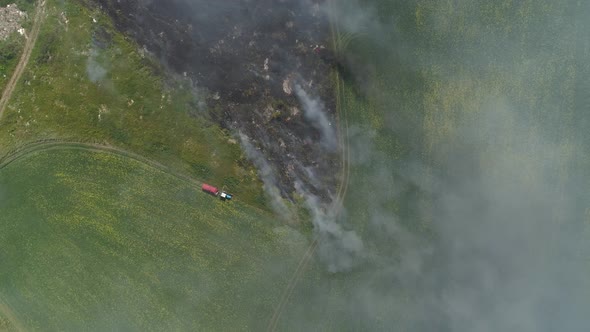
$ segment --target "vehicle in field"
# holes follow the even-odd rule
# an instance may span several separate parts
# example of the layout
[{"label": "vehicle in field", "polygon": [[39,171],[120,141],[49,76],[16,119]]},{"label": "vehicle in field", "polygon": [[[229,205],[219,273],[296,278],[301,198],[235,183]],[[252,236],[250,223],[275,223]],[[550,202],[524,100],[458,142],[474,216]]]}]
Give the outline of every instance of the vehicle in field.
[{"label": "vehicle in field", "polygon": [[219,194],[219,190],[215,187],[207,184],[203,184],[202,187],[202,191],[211,195],[216,196]]},{"label": "vehicle in field", "polygon": [[225,201],[226,200],[231,200],[233,196],[231,194],[227,193],[224,191],[222,191],[220,195],[220,199]]},{"label": "vehicle in field", "polygon": [[218,188],[215,187],[208,184],[203,184],[202,187],[202,191],[209,194],[213,196],[219,196],[220,199],[224,201],[233,199],[233,195],[223,191],[220,192]]}]

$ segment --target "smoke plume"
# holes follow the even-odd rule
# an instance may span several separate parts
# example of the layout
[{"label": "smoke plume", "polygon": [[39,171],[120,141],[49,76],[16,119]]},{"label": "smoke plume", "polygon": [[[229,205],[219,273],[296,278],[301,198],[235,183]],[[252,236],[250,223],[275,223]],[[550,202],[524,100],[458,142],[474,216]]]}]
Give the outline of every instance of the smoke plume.
[{"label": "smoke plume", "polygon": [[242,147],[247,157],[255,166],[258,170],[259,177],[263,182],[265,192],[274,211],[285,220],[289,220],[292,216],[292,213],[289,208],[282,199],[281,193],[277,185],[277,181],[275,173],[273,169],[265,159],[262,153],[254,147],[246,135],[240,133],[239,136]]},{"label": "smoke plume", "polygon": [[86,67],[86,71],[89,79],[94,83],[100,82],[106,77],[107,71],[99,62],[98,55],[99,57],[99,52],[94,48],[90,50],[90,54],[87,61]]},{"label": "smoke plume", "polygon": [[[590,280],[589,169],[588,107],[589,9],[586,1],[508,1],[500,5],[492,1],[325,0],[322,12],[341,29],[336,45],[370,103],[366,109],[349,111],[366,123],[351,123],[348,138],[352,171],[344,215],[338,214],[298,181],[295,187],[311,214],[321,267],[331,272],[305,283],[295,292],[282,322],[292,330],[330,330],[439,332],[544,331],[586,331],[590,325]],[[281,95],[283,78],[298,69],[291,57],[299,49],[306,55],[309,45],[296,46],[304,34],[273,34],[281,26],[307,27],[313,20],[295,15],[289,6],[282,9],[283,17],[273,15],[272,1],[262,2],[263,6],[245,1],[174,1],[189,23],[182,30],[150,31],[142,40],[154,40],[155,53],[165,57],[178,73],[187,72],[236,106],[262,98],[242,95],[232,96],[232,91],[241,91],[259,81],[257,71],[269,57],[269,85]],[[337,136],[322,102],[297,84],[293,89],[308,122],[320,133],[321,152],[338,150]],[[276,171],[245,135],[239,134],[242,147],[259,172],[273,209],[286,220],[293,214],[281,198]],[[106,73],[92,52],[88,64],[89,79],[102,80]],[[315,177],[302,162],[300,179]],[[243,52],[260,43],[265,54]],[[216,29],[221,19],[231,22],[228,29]],[[300,5],[311,8],[319,1],[304,1]],[[236,111],[242,121],[253,113]],[[276,50],[281,39],[289,48]],[[177,42],[193,38],[200,43]],[[277,128],[280,124],[256,120]],[[257,38],[261,30],[269,38]]]},{"label": "smoke plume", "polygon": [[[374,85],[365,91],[380,105],[384,124],[378,128],[360,124],[349,131],[351,162],[354,170],[347,201],[346,229],[354,233],[354,251],[345,245],[334,246],[336,252],[362,258],[362,268],[346,270],[349,283],[336,291],[332,287],[342,279],[321,283],[307,292],[319,295],[302,295],[298,301],[326,309],[323,316],[303,327],[316,330],[327,319],[331,328],[345,330],[489,332],[494,331],[585,331],[590,324],[586,311],[590,306],[590,227],[588,215],[589,187],[588,140],[584,124],[588,124],[587,81],[588,67],[582,59],[588,56],[588,42],[584,39],[590,29],[581,12],[590,13],[588,6],[569,1],[551,8],[556,14],[549,14],[534,5],[525,6],[539,21],[523,28],[517,24],[491,22],[485,17],[470,18],[469,30],[456,29],[444,16],[448,11],[463,19],[472,6],[460,1],[453,4],[393,4],[400,12],[424,21],[423,30],[398,41],[398,51],[417,46],[415,38],[434,35],[434,39],[422,40],[421,53],[393,54],[392,63],[407,71],[396,68],[383,75],[398,74],[387,87]],[[361,6],[358,1],[345,1],[330,15],[337,15],[344,31],[360,31],[369,17],[379,23],[378,11]],[[312,215],[326,224],[314,220],[317,229],[342,235],[342,223],[335,227],[331,219],[320,211]],[[394,144],[386,145],[384,137],[402,137],[414,151],[401,151]],[[339,255],[318,254],[329,270],[342,262]],[[300,324],[313,314],[303,310],[289,324]],[[507,25],[528,37],[514,41],[514,31],[505,32]],[[555,17],[566,17],[576,24],[562,25]],[[388,22],[368,30],[385,32]],[[555,76],[555,70],[562,66],[571,70]],[[390,43],[389,36],[378,35],[383,44]],[[483,37],[471,40],[473,30]],[[553,37],[547,39],[548,33],[524,34],[551,31]],[[447,41],[441,31],[451,35]]]},{"label": "smoke plume", "polygon": [[305,207],[311,212],[311,216],[314,227],[314,232],[319,242],[319,246],[318,255],[322,262],[326,264],[328,271],[333,273],[350,271],[354,267],[362,262],[362,257],[364,253],[363,243],[360,237],[353,231],[344,229],[337,221],[337,210],[323,204],[312,194],[307,191],[300,182],[296,182],[295,185],[298,194],[305,198]]},{"label": "smoke plume", "polygon": [[309,121],[321,134],[321,144],[330,151],[333,151],[337,149],[337,141],[335,132],[333,127],[325,112],[324,106],[319,99],[313,99],[299,84],[295,84],[295,92],[303,108],[305,119]]}]

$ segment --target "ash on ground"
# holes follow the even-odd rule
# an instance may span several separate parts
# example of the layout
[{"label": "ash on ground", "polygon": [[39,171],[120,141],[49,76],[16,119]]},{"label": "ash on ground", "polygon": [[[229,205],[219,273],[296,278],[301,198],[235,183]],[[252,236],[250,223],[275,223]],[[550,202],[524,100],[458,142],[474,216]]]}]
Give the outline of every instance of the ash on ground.
[{"label": "ash on ground", "polygon": [[18,31],[21,35],[25,35],[25,31],[21,25],[22,21],[26,18],[26,13],[19,10],[17,4],[10,4],[5,7],[0,7],[0,41],[7,40],[9,36],[13,33]]},{"label": "ash on ground", "polygon": [[[232,132],[245,134],[252,144],[276,171],[278,188],[283,197],[292,198],[295,181],[302,181],[309,191],[327,202],[336,186],[340,163],[339,148],[323,144],[328,133],[337,134],[335,107],[330,71],[333,63],[324,56],[329,30],[327,19],[322,14],[320,0],[227,0],[223,1],[185,0],[93,0],[114,19],[116,26],[157,58],[174,73],[191,79],[198,88],[207,90],[207,108],[212,119]],[[329,140],[338,141],[333,136]]]}]

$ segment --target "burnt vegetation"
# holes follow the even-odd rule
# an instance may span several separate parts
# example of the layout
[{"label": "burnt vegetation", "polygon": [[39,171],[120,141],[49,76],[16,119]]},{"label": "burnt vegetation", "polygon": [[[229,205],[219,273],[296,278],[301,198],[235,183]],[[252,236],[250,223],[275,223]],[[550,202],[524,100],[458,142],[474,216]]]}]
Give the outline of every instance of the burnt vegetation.
[{"label": "burnt vegetation", "polygon": [[[190,80],[201,93],[206,104],[207,116],[233,134],[242,133],[248,136],[279,174],[278,185],[283,196],[292,197],[294,182],[298,180],[306,184],[310,191],[327,200],[335,190],[339,158],[338,151],[326,151],[319,142],[322,133],[305,117],[303,109],[295,95],[295,84],[299,85],[315,98],[321,99],[334,127],[336,118],[331,73],[332,68],[342,68],[342,62],[325,47],[318,53],[318,46],[327,46],[329,35],[328,23],[322,12],[322,0],[230,0],[226,1],[148,0],[119,1],[113,0],[93,0],[93,4],[98,6],[112,17],[118,29],[133,39],[156,58],[172,73]],[[199,115],[196,104],[195,109],[186,111]]]}]

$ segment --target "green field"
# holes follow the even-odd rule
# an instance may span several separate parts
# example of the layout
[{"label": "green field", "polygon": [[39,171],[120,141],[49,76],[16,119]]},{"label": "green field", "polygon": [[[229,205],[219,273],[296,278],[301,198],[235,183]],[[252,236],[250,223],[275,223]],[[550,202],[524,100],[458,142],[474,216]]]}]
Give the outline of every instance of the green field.
[{"label": "green field", "polygon": [[[334,1],[340,20],[335,46],[352,61],[352,74],[345,72],[340,104],[347,110],[351,173],[342,223],[362,236],[368,256],[350,273],[323,280],[323,286],[302,285],[295,294],[279,329],[296,330],[308,313],[301,303],[312,303],[323,309],[324,320],[305,327],[324,330],[435,331],[549,331],[566,325],[575,330],[585,316],[578,308],[588,306],[590,266],[588,262],[590,170],[590,84],[588,3],[572,1],[365,1]],[[550,303],[563,309],[538,318],[538,308],[552,301],[538,297],[552,290],[567,293],[570,299]],[[518,306],[502,299],[514,296],[532,305]],[[545,319],[552,321],[536,326]]]},{"label": "green field", "polygon": [[[107,16],[76,1],[48,1],[39,39],[0,123],[0,210],[2,215],[0,229],[0,330],[262,330],[308,242],[305,236],[279,223],[267,209],[260,182],[233,137],[209,121],[206,110],[199,104],[204,95],[183,79],[166,76],[164,69],[138,46],[115,30]],[[236,195],[236,200],[226,204],[199,191],[202,181],[226,188]]]},{"label": "green field", "polygon": [[205,95],[183,79],[166,76],[163,68],[137,45],[116,30],[109,18],[96,9],[89,8],[76,1],[47,0],[46,13],[39,37],[28,64],[0,122],[0,156],[29,143],[47,139],[98,143],[113,145],[164,163],[170,167],[221,187],[225,186],[246,201],[261,207],[265,206],[264,197],[254,169],[249,166],[238,145],[231,135],[209,121],[206,109],[198,104]]},{"label": "green field", "polygon": [[[362,59],[369,69],[363,75],[362,88],[350,79],[343,93],[350,123],[358,128],[351,137],[358,138],[358,132],[369,133],[374,163],[357,162],[352,178],[360,186],[384,165],[391,170],[391,177],[378,180],[394,187],[406,187],[408,196],[413,191],[402,178],[408,175],[408,165],[421,166],[413,175],[425,179],[435,176],[461,176],[454,159],[463,158],[479,173],[500,176],[498,162],[503,161],[502,167],[513,166],[519,178],[529,184],[551,180],[555,186],[552,190],[563,191],[573,178],[582,175],[589,175],[590,136],[588,131],[590,100],[590,64],[586,61],[590,53],[589,43],[584,37],[590,29],[584,15],[590,12],[590,6],[574,1],[497,2],[475,1],[440,2],[436,1],[375,1],[362,2],[387,34],[374,34],[375,30],[362,26],[349,35],[356,36],[342,51]],[[400,202],[401,195],[385,204],[397,212],[415,219],[406,202]],[[366,188],[348,202],[362,206],[374,199]],[[418,186],[431,187],[432,183],[422,182]],[[363,156],[357,147],[357,159]],[[344,8],[353,1],[339,4]],[[419,221],[426,228],[429,221]]]},{"label": "green field", "polygon": [[[550,330],[556,322],[576,321],[590,296],[588,253],[590,166],[590,84],[588,4],[575,1],[403,1],[367,0],[334,2],[343,15],[336,43],[339,51],[352,57],[354,75],[344,75],[340,98],[340,125],[349,145],[350,178],[341,223],[363,237],[366,255],[346,273],[329,274],[314,259],[292,292],[277,323],[278,330],[360,330],[440,331],[442,326],[459,331],[475,331],[477,327],[446,311],[456,303],[488,331],[531,331],[530,325],[506,325],[505,311],[527,313],[528,307],[511,307],[517,301],[497,302],[497,295],[543,304],[536,296],[569,299],[539,311],[554,323],[543,325]],[[43,150],[24,156],[0,171],[0,262],[0,327],[51,330],[263,330],[308,244],[307,237],[274,221],[264,209],[264,199],[253,169],[244,165],[240,147],[230,142],[231,137],[210,123],[184,80],[162,78],[161,68],[113,28],[106,16],[72,1],[48,1],[48,14],[36,49],[0,125],[0,151],[5,154],[26,144],[45,139],[88,142],[115,146],[153,161],[67,147]],[[238,198],[229,205],[198,192],[198,180],[229,186]],[[483,278],[469,269],[480,264],[492,271]],[[448,243],[464,245],[458,254],[444,251]],[[487,260],[489,251],[497,255],[504,271]],[[475,294],[491,301],[487,307],[468,297]],[[174,171],[167,173],[154,162]]]},{"label": "green field", "polygon": [[56,330],[97,330],[120,329],[149,330],[260,330],[267,323],[259,318],[268,316],[286,280],[283,273],[290,270],[306,245],[306,238],[273,221],[272,216],[239,202],[225,203],[203,193],[193,185],[145,164],[112,154],[68,149],[55,149],[30,154],[0,170],[0,207],[2,214],[0,290],[2,301],[11,308],[20,325],[27,329]]},{"label": "green field", "polygon": [[19,57],[22,49],[24,38],[17,33],[13,33],[7,40],[0,42],[0,90],[4,90],[6,84],[10,78],[18,62]]}]

